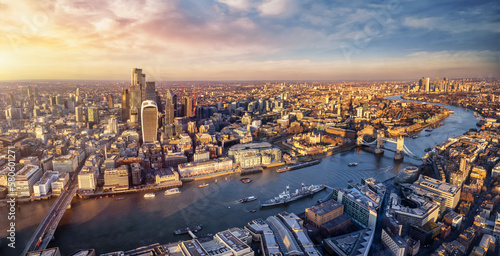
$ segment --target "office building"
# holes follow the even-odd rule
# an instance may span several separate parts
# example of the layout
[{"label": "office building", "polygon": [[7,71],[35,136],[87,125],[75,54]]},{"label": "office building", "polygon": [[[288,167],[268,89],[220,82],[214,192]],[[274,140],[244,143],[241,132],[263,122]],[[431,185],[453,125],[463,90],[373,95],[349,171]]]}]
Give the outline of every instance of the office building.
[{"label": "office building", "polygon": [[93,166],[84,166],[78,175],[78,188],[81,190],[95,190],[97,184],[98,172],[98,168]]},{"label": "office building", "polygon": [[88,119],[87,117],[88,122],[92,125],[100,123],[99,122],[99,113],[98,108],[94,107],[89,107],[88,110]]},{"label": "office building", "polygon": [[219,172],[223,172],[232,170],[233,166],[233,161],[228,158],[221,158],[213,160],[196,163],[186,163],[178,165],[179,174],[181,178],[193,178],[200,175],[207,175]]},{"label": "office building", "polygon": [[159,102],[157,102],[157,93],[154,81],[147,81],[146,84],[144,92],[145,97],[144,100],[148,100],[155,101],[159,106]]},{"label": "office building", "polygon": [[374,230],[373,228],[369,228],[335,237],[329,238],[323,240],[323,251],[324,255],[329,256],[337,255],[348,256],[354,255],[359,256],[368,256],[372,242],[373,242]]},{"label": "office building", "polygon": [[85,121],[83,119],[83,107],[79,106],[80,107],[75,107],[75,117],[77,122],[81,122]]},{"label": "office building", "polygon": [[141,123],[142,135],[143,143],[153,143],[157,141],[158,116],[158,109],[156,103],[153,101],[149,100],[142,103],[141,112],[142,119]]},{"label": "office building", "polygon": [[26,165],[16,172],[15,181],[15,195],[18,197],[28,197],[35,192],[33,187],[36,182],[41,178],[43,174],[42,170],[39,166],[27,164],[29,165]]},{"label": "office building", "polygon": [[69,180],[69,173],[59,173],[58,178],[52,182],[51,186],[52,188],[52,193],[57,195],[61,193]]},{"label": "office building", "polygon": [[155,180],[155,184],[160,184],[166,182],[174,181],[178,181],[179,179],[179,174],[175,171],[174,171],[172,167],[167,167],[169,168],[162,168],[154,171]]},{"label": "office building", "polygon": [[114,99],[112,94],[108,94],[107,99],[107,103],[108,109],[113,109],[114,107]]},{"label": "office building", "polygon": [[339,203],[334,200],[328,200],[328,201],[321,203],[305,209],[305,217],[307,222],[312,223],[316,227],[321,227],[325,223],[338,217],[342,215],[344,211],[344,206],[340,203]]},{"label": "office building", "polygon": [[193,115],[193,111],[192,107],[193,107],[191,98],[187,97],[189,96],[184,96],[182,99],[182,116],[185,117],[189,117]]},{"label": "office building", "polygon": [[382,229],[382,233],[381,238],[382,242],[386,248],[390,251],[393,256],[406,256],[406,250],[408,246],[407,242],[400,236],[392,233],[389,229]]},{"label": "office building", "polygon": [[59,176],[59,173],[54,171],[48,171],[43,174],[43,175],[41,179],[34,184],[33,188],[35,197],[47,196],[51,189],[52,182],[56,180]]},{"label": "office building", "polygon": [[126,122],[129,117],[130,113],[130,103],[129,94],[129,90],[125,88],[122,92],[121,109],[122,110],[121,113],[122,121],[125,122]]},{"label": "office building", "polygon": [[104,172],[104,185],[103,189],[112,191],[125,190],[129,188],[129,176],[128,169],[126,165],[123,165],[118,168],[106,169]]},{"label": "office building", "polygon": [[72,154],[62,155],[64,156],[55,157],[52,162],[54,171],[63,172],[73,172],[77,169],[78,165],[78,157],[74,154],[70,153]]},{"label": "office building", "polygon": [[173,124],[175,116],[177,116],[177,112],[176,114],[177,109],[178,99],[176,94],[174,93],[169,89],[167,92],[166,98],[165,109],[165,124]]},{"label": "office building", "polygon": [[357,223],[363,227],[374,227],[376,223],[377,215],[377,210],[378,204],[371,199],[365,195],[361,194],[361,192],[354,188],[347,189],[345,188],[334,188],[332,192],[333,192],[333,199],[340,203],[344,204],[344,211],[353,221]]},{"label": "office building", "polygon": [[458,187],[451,184],[422,175],[421,174],[419,178],[413,185],[424,189],[437,194],[441,197],[445,198],[445,205],[446,209],[454,209],[458,203],[460,199],[460,195],[461,189]]}]

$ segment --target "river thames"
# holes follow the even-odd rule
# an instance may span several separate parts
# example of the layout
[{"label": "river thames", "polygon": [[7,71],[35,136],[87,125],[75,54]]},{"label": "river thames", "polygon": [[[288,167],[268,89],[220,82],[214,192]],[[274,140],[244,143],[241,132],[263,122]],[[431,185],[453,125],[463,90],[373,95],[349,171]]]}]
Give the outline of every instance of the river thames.
[{"label": "river thames", "polygon": [[[157,192],[155,198],[145,199],[143,193],[124,195],[125,200],[115,200],[115,198],[89,199],[74,199],[72,206],[64,215],[55,234],[55,238],[48,247],[59,247],[62,255],[70,254],[79,249],[94,248],[97,254],[122,250],[127,250],[154,243],[166,243],[188,239],[187,235],[175,236],[173,230],[202,223],[203,229],[198,235],[214,234],[219,231],[233,227],[242,227],[255,218],[265,218],[283,211],[299,213],[328,195],[329,190],[323,191],[310,198],[297,201],[287,206],[259,209],[259,203],[277,195],[289,184],[291,189],[299,188],[300,184],[327,184],[332,187],[346,187],[349,180],[357,182],[364,177],[373,177],[380,181],[394,177],[402,168],[411,165],[420,165],[421,161],[405,157],[403,162],[397,163],[393,161],[393,153],[388,151],[380,158],[359,148],[325,157],[320,164],[284,173],[276,173],[274,169],[265,169],[263,173],[248,175],[253,181],[248,184],[241,183],[239,175],[220,177],[207,180],[185,183],[181,190],[181,194],[170,196],[164,196],[162,191]],[[456,113],[444,120],[444,125],[435,129],[430,136],[424,136],[428,132],[422,131],[417,139],[405,138],[405,145],[416,155],[421,157],[425,154],[424,149],[445,142],[447,138],[460,135],[472,128],[476,128],[477,119],[473,113],[457,107],[445,106]],[[6,232],[2,232],[0,255],[19,255],[32,234],[52,204],[53,200],[21,204],[16,213],[16,251],[7,247]],[[258,200],[242,204],[237,200],[251,195],[256,196]],[[7,216],[8,207],[0,207],[0,216]],[[6,230],[8,223],[2,220],[0,226],[1,230]],[[347,167],[349,162],[358,162],[357,167]],[[209,183],[207,187],[201,188],[197,186],[204,182]],[[385,143],[385,147],[395,149],[395,145]],[[390,99],[401,99],[399,95]],[[249,210],[257,210],[254,214]]]}]

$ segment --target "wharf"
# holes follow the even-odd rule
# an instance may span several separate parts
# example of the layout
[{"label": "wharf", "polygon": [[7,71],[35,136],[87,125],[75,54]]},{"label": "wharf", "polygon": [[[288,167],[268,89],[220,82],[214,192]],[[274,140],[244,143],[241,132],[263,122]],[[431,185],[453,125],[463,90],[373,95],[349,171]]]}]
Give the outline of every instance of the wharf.
[{"label": "wharf", "polygon": [[180,187],[182,186],[182,181],[172,181],[170,182],[166,182],[159,185],[149,187],[141,188],[134,188],[125,190],[117,191],[106,192],[102,191],[94,192],[78,192],[77,195],[80,198],[90,198],[104,196],[115,195],[133,193],[162,190],[171,188]]},{"label": "wharf", "polygon": [[255,166],[257,167],[245,168],[240,168],[235,171],[240,172],[240,175],[244,175],[248,174],[257,173],[263,172],[263,168],[259,166]]}]

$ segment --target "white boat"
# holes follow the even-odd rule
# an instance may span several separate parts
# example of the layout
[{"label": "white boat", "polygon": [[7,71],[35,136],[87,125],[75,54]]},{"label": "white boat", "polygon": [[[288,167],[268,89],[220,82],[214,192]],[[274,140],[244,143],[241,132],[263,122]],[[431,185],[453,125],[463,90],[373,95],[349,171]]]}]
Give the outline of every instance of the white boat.
[{"label": "white boat", "polygon": [[199,188],[201,188],[205,187],[209,185],[208,183],[204,183],[200,185],[199,184]]},{"label": "white boat", "polygon": [[154,198],[155,197],[155,193],[146,193],[144,196],[144,198]]},{"label": "white boat", "polygon": [[358,163],[354,162],[352,162],[348,164],[349,167],[353,167],[358,165]]},{"label": "white boat", "polygon": [[174,189],[169,189],[165,191],[164,195],[172,195],[179,194],[181,193],[179,189],[177,188],[172,188]]}]

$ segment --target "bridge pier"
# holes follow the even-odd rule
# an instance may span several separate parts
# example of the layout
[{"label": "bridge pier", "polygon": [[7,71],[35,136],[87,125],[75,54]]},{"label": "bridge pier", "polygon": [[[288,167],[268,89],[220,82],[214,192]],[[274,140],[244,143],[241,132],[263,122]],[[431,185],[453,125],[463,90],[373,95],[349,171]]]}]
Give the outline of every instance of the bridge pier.
[{"label": "bridge pier", "polygon": [[383,148],[382,150],[383,142],[383,138],[384,134],[383,131],[379,130],[378,129],[377,136],[377,140],[376,149],[374,151],[375,154],[378,155],[382,155],[384,152]]},{"label": "bridge pier", "polygon": [[402,152],[404,151],[404,138],[403,136],[399,136],[397,140],[397,148],[396,152],[394,156],[394,159],[395,161],[399,161],[403,160],[404,157]]}]

